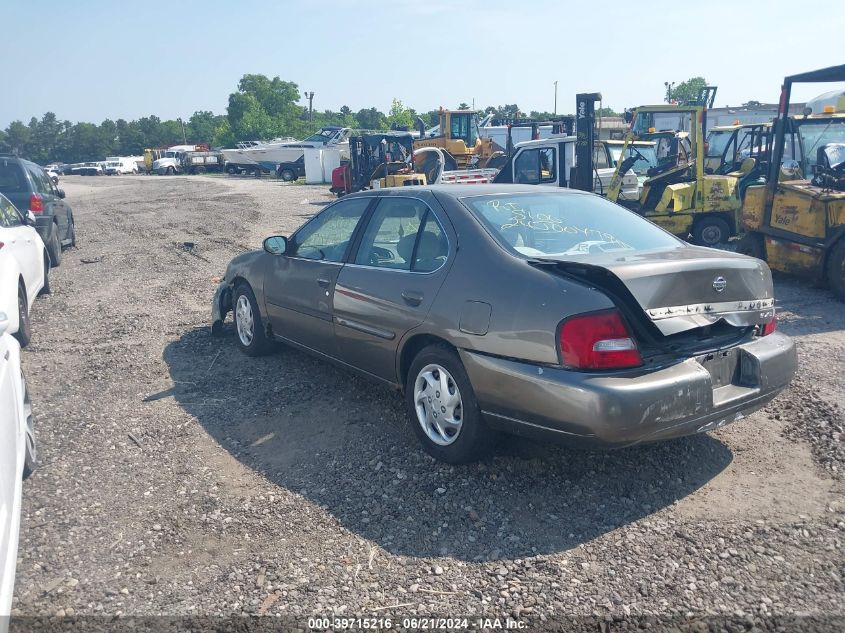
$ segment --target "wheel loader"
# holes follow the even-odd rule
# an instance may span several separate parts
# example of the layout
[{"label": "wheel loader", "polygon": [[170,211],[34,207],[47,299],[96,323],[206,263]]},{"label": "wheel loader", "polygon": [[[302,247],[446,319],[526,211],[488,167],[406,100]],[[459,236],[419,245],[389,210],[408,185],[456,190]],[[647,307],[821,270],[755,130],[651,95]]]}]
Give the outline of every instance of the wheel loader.
[{"label": "wheel loader", "polygon": [[437,148],[443,151],[446,158],[446,170],[474,168],[499,167],[507,160],[503,152],[496,148],[492,140],[479,136],[477,112],[467,110],[446,110],[442,108],[439,111],[439,135],[427,138],[424,134],[424,125],[420,126],[420,138],[414,141],[413,149],[430,148]]},{"label": "wheel loader", "polygon": [[766,184],[747,187],[741,209],[741,228],[746,232],[738,244],[738,251],[766,260],[773,270],[799,275],[826,282],[837,297],[845,302],[845,97],[840,97],[836,103],[821,106],[821,112],[805,111],[803,115],[788,116],[791,91],[793,83],[845,82],[845,64],[785,77],[782,87],[778,113],[774,123],[774,139]]}]

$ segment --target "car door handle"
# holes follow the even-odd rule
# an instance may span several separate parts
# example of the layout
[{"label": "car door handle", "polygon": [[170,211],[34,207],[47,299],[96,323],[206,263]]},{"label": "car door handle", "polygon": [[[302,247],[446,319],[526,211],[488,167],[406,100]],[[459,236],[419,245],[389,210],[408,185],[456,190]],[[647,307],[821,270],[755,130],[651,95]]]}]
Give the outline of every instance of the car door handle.
[{"label": "car door handle", "polygon": [[422,293],[411,291],[403,291],[401,296],[402,296],[406,303],[415,306],[419,306],[423,299]]},{"label": "car door handle", "polygon": [[324,288],[328,288],[331,284],[331,280],[326,278],[318,278],[317,281],[320,286]]}]

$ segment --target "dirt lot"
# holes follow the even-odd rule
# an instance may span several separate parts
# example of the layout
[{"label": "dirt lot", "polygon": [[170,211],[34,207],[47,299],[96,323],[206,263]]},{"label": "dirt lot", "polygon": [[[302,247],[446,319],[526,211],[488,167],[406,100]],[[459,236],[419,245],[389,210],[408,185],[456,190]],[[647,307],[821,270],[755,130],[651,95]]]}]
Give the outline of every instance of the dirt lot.
[{"label": "dirt lot", "polygon": [[236,349],[231,326],[221,340],[209,335],[210,298],[228,260],[273,232],[289,233],[329,201],[325,187],[290,186],[270,179],[190,177],[70,177],[62,181],[77,220],[78,248],[65,251],[63,264],[53,272],[53,295],[39,299],[33,311],[34,341],[23,357],[33,393],[42,466],[26,484],[14,614],[210,614],[519,616],[547,630],[563,615],[724,615],[736,618],[845,614],[845,513],[844,484],[845,305],[803,282],[777,279],[782,330],[794,336],[799,346],[801,372],[793,387],[763,411],[715,434],[617,452],[591,453],[509,440],[486,462],[466,467],[443,466],[422,453],[405,421],[400,397],[290,349],[264,359],[248,359]]}]

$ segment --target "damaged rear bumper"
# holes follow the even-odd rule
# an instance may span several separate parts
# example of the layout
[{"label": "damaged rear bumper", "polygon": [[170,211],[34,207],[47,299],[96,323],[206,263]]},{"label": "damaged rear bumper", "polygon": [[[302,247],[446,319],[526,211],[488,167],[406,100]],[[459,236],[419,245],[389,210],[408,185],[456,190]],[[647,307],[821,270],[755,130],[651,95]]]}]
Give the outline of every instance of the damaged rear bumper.
[{"label": "damaged rear bumper", "polygon": [[607,447],[620,447],[714,430],[738,420],[766,404],[789,383],[795,372],[797,363],[794,345],[789,337],[777,332],[723,351],[684,360],[671,366],[655,369],[641,368],[610,374],[586,373],[489,356],[465,350],[461,351],[461,356],[486,420],[492,427],[518,434]]}]

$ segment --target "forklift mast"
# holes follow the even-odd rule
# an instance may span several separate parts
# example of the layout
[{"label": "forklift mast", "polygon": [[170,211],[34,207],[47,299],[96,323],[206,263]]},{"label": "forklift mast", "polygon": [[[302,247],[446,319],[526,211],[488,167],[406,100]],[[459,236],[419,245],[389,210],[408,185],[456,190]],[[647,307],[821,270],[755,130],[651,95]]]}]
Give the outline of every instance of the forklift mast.
[{"label": "forklift mast", "polygon": [[593,160],[594,142],[595,102],[602,99],[601,93],[582,93],[576,95],[576,139],[575,156],[576,164],[575,175],[572,180],[573,188],[593,192]]}]

